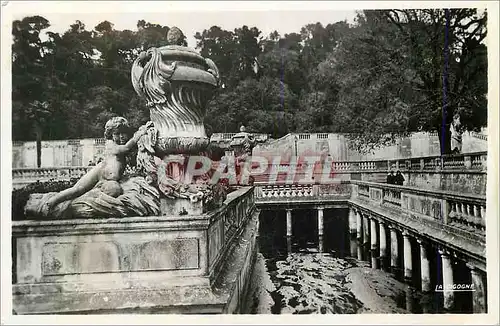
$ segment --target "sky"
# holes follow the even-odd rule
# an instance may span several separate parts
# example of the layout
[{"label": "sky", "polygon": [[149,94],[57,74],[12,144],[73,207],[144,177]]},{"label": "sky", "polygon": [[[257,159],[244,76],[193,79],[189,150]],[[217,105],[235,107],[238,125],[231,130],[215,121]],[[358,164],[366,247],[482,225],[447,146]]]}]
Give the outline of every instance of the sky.
[{"label": "sky", "polygon": [[40,15],[49,20],[51,27],[44,31],[63,33],[77,20],[83,21],[87,30],[91,30],[99,23],[105,20],[112,22],[116,30],[137,30],[137,21],[143,19],[148,22],[169,26],[178,26],[187,37],[188,46],[195,48],[196,44],[194,34],[215,25],[227,30],[233,30],[244,25],[251,27],[256,27],[262,32],[261,36],[266,37],[276,29],[282,36],[287,33],[300,32],[301,27],[311,23],[321,22],[324,26],[330,23],[347,20],[352,23],[356,14],[355,9],[327,10],[313,10],[314,6],[309,10],[291,10],[280,8],[273,10],[238,10],[227,8],[231,11],[199,11],[193,8],[189,11],[173,11],[155,12],[147,7],[135,12],[95,12],[89,13],[75,11],[64,13],[47,11],[43,12],[36,8],[27,6],[12,15],[12,19],[21,19],[30,15]]}]

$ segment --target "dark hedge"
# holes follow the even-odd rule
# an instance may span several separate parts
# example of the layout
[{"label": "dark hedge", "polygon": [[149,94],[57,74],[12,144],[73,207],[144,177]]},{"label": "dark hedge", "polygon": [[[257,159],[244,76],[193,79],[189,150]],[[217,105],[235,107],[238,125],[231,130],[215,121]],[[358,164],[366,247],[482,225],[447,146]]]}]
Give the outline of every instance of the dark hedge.
[{"label": "dark hedge", "polygon": [[36,182],[28,185],[22,188],[18,189],[12,191],[12,220],[25,220],[24,208],[29,198],[29,195],[35,193],[39,193],[58,192],[71,187],[80,179],[78,178],[74,178],[64,181],[58,181],[52,180],[45,182]]}]

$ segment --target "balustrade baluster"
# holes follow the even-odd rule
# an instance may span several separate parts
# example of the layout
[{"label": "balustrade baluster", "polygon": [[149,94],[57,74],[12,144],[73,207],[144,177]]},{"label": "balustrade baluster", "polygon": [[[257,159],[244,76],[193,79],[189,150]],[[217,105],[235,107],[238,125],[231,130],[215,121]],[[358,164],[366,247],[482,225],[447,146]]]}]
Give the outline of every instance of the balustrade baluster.
[{"label": "balustrade baluster", "polygon": [[461,225],[465,219],[465,214],[464,209],[465,211],[465,205],[462,203],[457,203],[457,205],[459,213],[458,217],[458,221]]},{"label": "balustrade baluster", "polygon": [[474,218],[475,222],[474,223],[477,228],[481,228],[481,223],[482,219],[480,215],[480,205],[473,204],[474,214]]},{"label": "balustrade baluster", "polygon": [[450,211],[448,215],[449,220],[449,224],[455,224],[455,219],[457,214],[456,209],[456,203],[452,201],[450,201],[448,202]]},{"label": "balustrade baluster", "polygon": [[474,223],[473,206],[472,204],[465,204],[466,210],[466,219],[467,225],[473,227]]},{"label": "balustrade baluster", "polygon": [[482,206],[481,204],[480,209],[480,215],[481,219],[480,221],[480,225],[483,230],[485,230],[486,224],[485,226],[486,215],[485,206]]}]

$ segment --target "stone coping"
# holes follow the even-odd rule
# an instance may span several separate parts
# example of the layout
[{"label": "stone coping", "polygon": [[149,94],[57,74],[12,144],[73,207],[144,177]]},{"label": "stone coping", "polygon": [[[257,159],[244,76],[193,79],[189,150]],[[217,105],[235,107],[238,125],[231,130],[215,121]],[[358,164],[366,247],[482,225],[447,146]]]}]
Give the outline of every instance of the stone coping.
[{"label": "stone coping", "polygon": [[[367,186],[382,189],[387,189],[399,191],[403,191],[409,193],[437,197],[443,199],[449,199],[458,201],[463,200],[472,201],[481,204],[486,204],[486,195],[469,194],[465,194],[461,192],[457,192],[441,190],[427,189],[423,189],[412,186],[403,186],[359,180],[342,180],[337,183],[332,183],[332,185],[337,184],[349,184],[361,186]],[[285,186],[320,186],[322,185],[327,186],[331,184],[302,184],[298,183],[290,184],[283,183],[283,184],[268,185],[267,183],[257,182],[254,185],[262,187],[275,187],[277,188]],[[326,199],[332,196],[342,196],[342,194],[329,194],[321,197]],[[290,198],[288,197],[270,197],[279,200],[283,198]],[[259,199],[268,197],[258,197]],[[291,197],[294,198],[302,198],[300,197]]]},{"label": "stone coping", "polygon": [[465,194],[461,192],[446,191],[442,190],[425,189],[421,189],[416,187],[404,186],[373,182],[357,180],[350,180],[351,184],[386,189],[401,191],[414,194],[437,197],[441,199],[450,199],[458,201],[464,200],[476,202],[480,204],[486,204],[486,195],[469,194]]},{"label": "stone coping", "polygon": [[90,234],[111,233],[132,232],[139,229],[143,232],[166,230],[184,230],[207,229],[213,221],[217,219],[227,208],[235,204],[239,198],[254,190],[252,186],[242,187],[228,194],[228,195],[223,205],[217,209],[201,215],[167,216],[156,216],[113,218],[68,219],[60,220],[34,220],[12,221],[12,236],[41,235],[47,236],[61,234]]}]

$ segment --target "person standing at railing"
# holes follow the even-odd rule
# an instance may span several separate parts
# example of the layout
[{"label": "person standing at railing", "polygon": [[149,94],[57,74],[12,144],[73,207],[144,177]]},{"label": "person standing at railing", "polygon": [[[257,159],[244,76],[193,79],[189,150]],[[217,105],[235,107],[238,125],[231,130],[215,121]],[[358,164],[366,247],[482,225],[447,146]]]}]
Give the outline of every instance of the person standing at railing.
[{"label": "person standing at railing", "polygon": [[394,180],[394,184],[399,185],[403,185],[403,184],[405,180],[404,176],[402,175],[401,171],[398,170],[396,173],[396,174],[393,180]]},{"label": "person standing at railing", "polygon": [[390,171],[387,176],[387,184],[395,184],[395,178],[396,176],[394,175],[394,171]]}]

